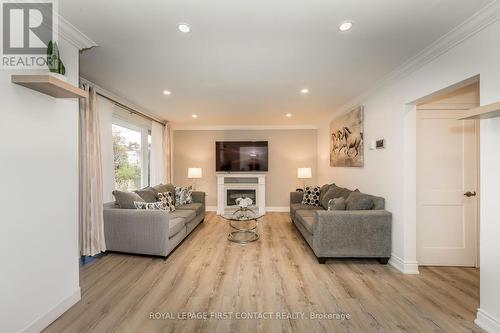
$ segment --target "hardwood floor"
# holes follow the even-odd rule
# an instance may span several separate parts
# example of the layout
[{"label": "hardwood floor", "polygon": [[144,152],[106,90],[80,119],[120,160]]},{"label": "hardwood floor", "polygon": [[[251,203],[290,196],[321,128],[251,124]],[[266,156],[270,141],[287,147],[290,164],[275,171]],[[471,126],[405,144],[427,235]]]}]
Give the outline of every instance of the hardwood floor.
[{"label": "hardwood floor", "polygon": [[[261,240],[247,245],[239,245],[225,240],[230,228],[225,221],[211,212],[204,221],[167,260],[127,255],[111,254],[81,269],[82,300],[47,328],[44,332],[454,332],[483,332],[472,324],[479,304],[479,270],[471,268],[421,268],[421,275],[403,275],[390,266],[378,264],[376,260],[336,260],[319,265],[311,250],[291,222],[287,213],[270,213],[263,218],[259,227]],[[232,311],[232,319],[187,320],[177,319],[184,312],[205,312],[209,317],[211,312],[227,312],[221,314],[229,317]],[[344,313],[350,316],[349,320],[309,319],[311,312],[318,314]],[[243,316],[264,314],[271,311],[274,319],[247,320]],[[286,312],[284,318],[276,319],[276,312]],[[162,319],[150,319],[151,314],[165,317]],[[294,314],[300,319],[286,318]]]}]

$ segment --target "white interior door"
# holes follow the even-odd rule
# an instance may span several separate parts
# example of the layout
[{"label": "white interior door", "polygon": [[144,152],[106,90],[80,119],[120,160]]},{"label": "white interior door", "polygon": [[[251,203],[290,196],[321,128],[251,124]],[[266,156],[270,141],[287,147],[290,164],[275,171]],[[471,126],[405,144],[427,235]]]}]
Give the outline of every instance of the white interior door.
[{"label": "white interior door", "polygon": [[434,109],[419,109],[417,128],[417,258],[420,265],[465,266],[476,266],[477,254],[478,196],[477,182],[478,178],[478,123],[474,120],[461,121],[457,120],[464,110]]}]

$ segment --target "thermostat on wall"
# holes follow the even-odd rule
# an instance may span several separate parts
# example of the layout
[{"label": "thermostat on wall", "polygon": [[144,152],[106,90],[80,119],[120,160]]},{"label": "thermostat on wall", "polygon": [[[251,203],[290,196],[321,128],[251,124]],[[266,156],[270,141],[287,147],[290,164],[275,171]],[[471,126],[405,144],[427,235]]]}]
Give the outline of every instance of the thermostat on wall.
[{"label": "thermostat on wall", "polygon": [[377,149],[381,149],[385,148],[385,140],[383,139],[378,139],[380,140],[376,140],[375,144],[375,148]]}]

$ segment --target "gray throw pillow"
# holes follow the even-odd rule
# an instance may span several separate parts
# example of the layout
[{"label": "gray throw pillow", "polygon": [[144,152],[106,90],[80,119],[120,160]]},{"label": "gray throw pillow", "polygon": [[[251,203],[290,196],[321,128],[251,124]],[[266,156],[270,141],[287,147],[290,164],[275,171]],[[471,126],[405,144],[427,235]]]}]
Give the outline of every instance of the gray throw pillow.
[{"label": "gray throw pillow", "polygon": [[[320,190],[320,194],[319,198],[320,202],[320,204],[324,196],[330,187],[331,185],[329,184],[324,184],[326,185],[321,186]],[[331,184],[333,185],[335,184]]]},{"label": "gray throw pillow", "polygon": [[346,188],[339,187],[334,184],[332,184],[328,189],[326,193],[323,196],[321,200],[321,205],[324,209],[328,209],[328,204],[329,200],[342,197],[346,199],[352,191]]},{"label": "gray throw pillow", "polygon": [[146,201],[137,194],[138,193],[123,191],[116,190],[112,192],[119,207],[123,209],[135,209],[136,207],[133,202],[144,202]]},{"label": "gray throw pillow", "polygon": [[346,210],[346,200],[342,197],[338,197],[340,198],[336,198],[330,199],[330,201],[328,203],[328,210]]},{"label": "gray throw pillow", "polygon": [[146,202],[149,203],[157,202],[157,194],[152,188],[148,187],[144,188],[143,189],[134,191],[137,194]]},{"label": "gray throw pillow", "polygon": [[374,204],[373,197],[370,195],[359,192],[352,192],[349,196],[346,201],[346,210],[370,210],[373,208]]}]

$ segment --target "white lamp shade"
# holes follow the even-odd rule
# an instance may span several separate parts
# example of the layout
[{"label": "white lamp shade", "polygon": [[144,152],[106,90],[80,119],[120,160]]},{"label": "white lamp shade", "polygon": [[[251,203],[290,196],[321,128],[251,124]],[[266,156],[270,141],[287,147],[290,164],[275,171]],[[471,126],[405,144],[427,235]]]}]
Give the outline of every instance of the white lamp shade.
[{"label": "white lamp shade", "polygon": [[188,178],[202,178],[202,169],[200,168],[188,168]]},{"label": "white lamp shade", "polygon": [[304,179],[308,178],[312,178],[312,173],[311,168],[298,168],[297,178]]}]

